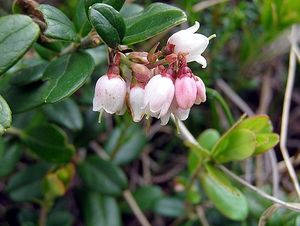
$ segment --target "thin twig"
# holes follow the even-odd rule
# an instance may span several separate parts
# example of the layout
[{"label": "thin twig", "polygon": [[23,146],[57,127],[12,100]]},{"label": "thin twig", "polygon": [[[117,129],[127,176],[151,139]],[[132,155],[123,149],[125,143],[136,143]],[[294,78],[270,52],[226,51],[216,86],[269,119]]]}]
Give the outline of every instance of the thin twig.
[{"label": "thin twig", "polygon": [[197,214],[200,221],[203,226],[209,226],[209,223],[205,215],[205,213],[202,207],[201,206],[197,206],[196,209]]},{"label": "thin twig", "polygon": [[264,226],[266,225],[267,221],[277,210],[277,209],[281,206],[277,204],[273,204],[273,205],[269,207],[269,208],[264,211],[259,220],[258,226]]},{"label": "thin twig", "polygon": [[283,207],[299,212],[300,212],[300,203],[295,203],[285,202],[275,197],[268,194],[254,186],[241,178],[235,174],[225,167],[221,165],[219,165],[218,168],[220,169],[232,178],[245,186],[255,192],[259,195],[273,202],[274,203],[276,203]]},{"label": "thin twig", "polygon": [[[284,97],[283,110],[281,120],[280,146],[280,148],[282,155],[287,167],[288,171],[293,183],[299,198],[300,198],[300,188],[297,176],[290,160],[289,154],[286,145],[287,135],[288,131],[289,113],[290,107],[293,88],[295,78],[296,68],[296,57],[295,52],[294,52],[292,47],[291,47],[289,59],[289,64],[287,82],[286,89]],[[294,29],[292,27],[292,34],[290,35],[294,35],[293,34]],[[292,43],[293,47],[294,43]]]},{"label": "thin twig", "polygon": [[151,225],[144,215],[136,202],[134,198],[129,190],[125,190],[123,193],[123,196],[126,201],[131,208],[134,214],[142,226],[151,226]]}]

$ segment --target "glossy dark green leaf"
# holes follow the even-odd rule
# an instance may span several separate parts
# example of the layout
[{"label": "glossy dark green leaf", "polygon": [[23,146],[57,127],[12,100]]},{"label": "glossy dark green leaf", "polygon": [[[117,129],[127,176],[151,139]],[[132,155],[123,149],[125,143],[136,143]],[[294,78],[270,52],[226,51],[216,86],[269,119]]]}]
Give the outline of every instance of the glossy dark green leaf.
[{"label": "glossy dark green leaf", "polygon": [[104,196],[96,192],[86,191],[84,191],[83,200],[83,210],[85,225],[88,226],[121,226],[121,218],[119,209],[118,205],[116,201],[113,197],[108,196]]},{"label": "glossy dark green leaf", "polygon": [[57,210],[55,211],[50,213],[48,217],[47,218],[47,226],[72,226],[73,220],[74,222],[72,214],[64,210]]},{"label": "glossy dark green leaf", "polygon": [[108,46],[112,48],[116,48],[121,42],[125,34],[126,27],[123,19],[119,12],[112,7],[112,6],[100,3],[96,3],[98,4],[95,4],[89,8],[89,18],[91,23],[101,38]]},{"label": "glossy dark green leaf", "polygon": [[224,174],[224,173],[217,169],[212,166],[207,165],[207,173],[202,173],[201,178],[201,183],[206,193],[210,199],[214,204],[219,211],[227,217],[233,220],[243,220],[247,217],[248,213],[248,206],[247,201],[243,194],[235,187],[231,183],[228,179]]},{"label": "glossy dark green leaf", "polygon": [[163,197],[155,201],[155,203],[154,210],[157,214],[168,217],[179,217],[184,215],[185,211],[184,205],[183,201],[177,198],[173,197]]},{"label": "glossy dark green leaf", "polygon": [[5,131],[5,129],[9,128],[11,126],[12,118],[12,114],[9,106],[4,98],[0,95],[0,135],[2,135]]},{"label": "glossy dark green leaf", "polygon": [[103,3],[111,6],[115,9],[119,11],[122,7],[125,1],[126,0],[84,0],[85,4],[85,9],[88,15],[88,11],[91,6],[97,3]]},{"label": "glossy dark green leaf", "polygon": [[141,5],[133,3],[127,3],[129,4],[124,4],[124,5],[120,11],[121,15],[125,18],[127,18],[135,15],[139,13],[144,9]]},{"label": "glossy dark green leaf", "polygon": [[81,178],[87,187],[92,190],[97,191],[103,194],[116,196],[121,194],[121,193],[127,186],[127,179],[125,175],[121,169],[112,163],[99,158],[98,156],[90,156],[83,162],[79,164],[78,169],[79,174]]},{"label": "glossy dark green leaf", "polygon": [[219,140],[214,146],[212,150],[212,156],[215,161],[219,163],[223,163],[235,160],[241,160],[245,159],[249,157],[254,153],[256,145],[256,138],[255,134],[251,131],[246,129],[233,129],[235,130],[231,130],[220,138]]},{"label": "glossy dark green leaf", "polygon": [[31,18],[27,16],[23,15],[11,15],[5,16],[0,18],[0,76],[18,61],[27,51],[36,40],[38,37],[40,30],[37,24],[35,24]]},{"label": "glossy dark green leaf", "polygon": [[207,149],[207,150],[211,150],[216,143],[220,137],[220,133],[217,130],[213,129],[208,129],[201,133],[197,140],[201,146]]},{"label": "glossy dark green leaf", "polygon": [[70,96],[72,94],[82,86],[93,71],[94,67],[94,62],[91,56],[84,52],[72,53],[74,54],[65,55],[50,63],[46,69],[43,76],[43,81],[48,82],[48,90],[49,92],[45,98],[45,102],[50,103],[54,103],[61,100],[66,97]]},{"label": "glossy dark green leaf", "polygon": [[38,199],[42,197],[42,179],[46,173],[48,169],[48,166],[44,164],[37,164],[28,167],[22,171],[19,172],[12,176],[8,182],[8,183],[5,190],[9,195],[11,199],[17,202],[32,201]]},{"label": "glossy dark green leaf", "polygon": [[70,99],[66,99],[65,101],[59,102],[55,104],[49,104],[47,105],[43,108],[45,113],[48,117],[51,120],[69,129],[74,130],[79,130],[82,128],[83,124],[83,120],[78,106],[74,100]]},{"label": "glossy dark green leaf", "polygon": [[50,5],[42,4],[38,8],[42,13],[47,26],[44,32],[44,33],[47,37],[60,40],[69,41],[76,41],[77,39],[77,34],[76,34],[74,26],[67,16],[61,11],[58,9]]},{"label": "glossy dark green leaf", "polygon": [[27,85],[31,83],[35,82],[41,79],[45,70],[47,63],[41,63],[43,64],[39,64],[32,67],[28,67],[20,70],[16,72],[16,74],[12,79],[11,81],[10,81],[12,85],[17,86],[22,86]]},{"label": "glossy dark green leaf", "polygon": [[64,131],[56,126],[49,124],[40,125],[33,127],[26,131],[22,137],[22,141],[36,154],[41,158],[47,161],[55,163],[65,163],[69,161],[72,157],[75,151],[73,146],[69,144],[68,145],[67,136]]},{"label": "glossy dark green leaf", "polygon": [[85,9],[85,0],[78,0],[76,5],[74,17],[74,23],[77,33],[82,37],[86,36],[90,31],[91,31],[92,27],[88,19]]},{"label": "glossy dark green leaf", "polygon": [[125,20],[126,26],[126,32],[125,37],[123,41],[124,44],[132,44],[144,41],[164,31],[180,24],[186,21],[186,16],[184,12],[178,8],[167,4],[161,3],[152,3],[147,8],[138,14],[128,18]]},{"label": "glossy dark green leaf", "polygon": [[13,145],[9,147],[8,148],[6,144],[5,146],[6,146],[0,158],[0,177],[3,177],[9,175],[14,169],[21,156],[21,150],[19,146],[17,145]]}]

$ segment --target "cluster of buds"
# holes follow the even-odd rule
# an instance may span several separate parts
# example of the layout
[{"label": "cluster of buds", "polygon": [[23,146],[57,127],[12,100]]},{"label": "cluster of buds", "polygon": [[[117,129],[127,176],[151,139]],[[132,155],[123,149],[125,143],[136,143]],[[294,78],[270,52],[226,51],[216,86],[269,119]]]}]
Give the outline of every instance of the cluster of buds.
[{"label": "cluster of buds", "polygon": [[[206,94],[204,82],[198,76],[194,75],[188,66],[187,62],[195,61],[201,64],[203,68],[207,65],[205,58],[201,55],[207,47],[210,39],[203,35],[195,33],[199,28],[199,24],[197,21],[195,25],[185,30],[182,30],[174,34],[169,38],[166,46],[161,51],[157,51],[157,46],[148,52],[132,52],[126,55],[120,52],[114,52],[109,67],[107,74],[100,77],[97,82],[95,89],[95,94],[93,102],[93,110],[101,112],[104,111],[111,114],[123,114],[128,107],[130,111],[134,122],[139,122],[146,115],[147,118],[151,116],[160,119],[162,125],[167,124],[172,113],[178,120],[184,120],[188,117],[191,107],[195,104],[199,104],[206,101]],[[127,70],[120,70],[123,63],[127,67]]]}]

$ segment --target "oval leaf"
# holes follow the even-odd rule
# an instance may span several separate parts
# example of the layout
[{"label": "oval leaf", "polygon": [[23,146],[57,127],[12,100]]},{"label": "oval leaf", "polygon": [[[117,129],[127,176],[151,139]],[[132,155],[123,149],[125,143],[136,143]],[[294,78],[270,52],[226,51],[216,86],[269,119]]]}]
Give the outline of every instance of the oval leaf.
[{"label": "oval leaf", "polygon": [[79,130],[82,128],[83,124],[83,120],[78,106],[75,101],[71,99],[67,99],[67,100],[54,104],[49,104],[47,105],[43,108],[45,113],[48,117],[51,120],[69,129],[74,130]]},{"label": "oval leaf", "polygon": [[121,169],[112,163],[99,158],[98,156],[90,156],[82,163],[78,167],[78,171],[81,178],[88,188],[92,190],[97,191],[103,194],[116,196],[121,194],[122,190],[127,187],[127,179],[125,175]]},{"label": "oval leaf", "polygon": [[94,69],[94,62],[92,58],[88,53],[83,52],[79,52],[68,55],[65,55],[50,63],[46,69],[43,76],[43,80],[49,84],[47,90],[49,91],[47,95],[44,99],[46,103],[54,103],[61,100],[66,97],[70,96],[72,94],[82,86],[86,80],[92,73]]},{"label": "oval leaf", "polygon": [[218,163],[223,163],[235,160],[241,160],[245,159],[249,157],[254,153],[256,144],[256,137],[254,133],[249,130],[243,129],[235,129],[230,131],[220,138],[219,140],[214,146],[212,150],[212,156],[214,160]]},{"label": "oval leaf", "polygon": [[243,220],[247,217],[248,213],[248,208],[247,201],[243,194],[235,187],[231,183],[225,175],[219,170],[211,166],[207,166],[207,173],[202,173],[201,178],[201,183],[206,193],[211,200],[215,205],[218,210],[223,214],[229,218],[233,220]]},{"label": "oval leaf", "polygon": [[211,150],[216,143],[220,137],[220,133],[217,130],[213,129],[208,129],[201,133],[197,140],[201,146],[207,149],[207,150]]},{"label": "oval leaf", "polygon": [[184,215],[185,211],[184,206],[184,202],[181,200],[175,197],[163,197],[157,200],[156,201],[154,207],[154,211],[159,214],[163,216],[170,217],[179,217]]},{"label": "oval leaf", "polygon": [[6,191],[9,195],[11,199],[18,202],[35,200],[42,197],[42,179],[46,173],[48,169],[48,166],[44,164],[38,164],[36,165],[30,166],[28,167],[24,170],[17,173],[13,176],[10,179],[6,187]]},{"label": "oval leaf", "polygon": [[67,16],[61,11],[58,9],[50,5],[42,4],[38,8],[42,13],[47,26],[45,31],[44,32],[45,35],[50,38],[62,40],[67,41],[76,41],[77,37],[74,26]]},{"label": "oval leaf", "polygon": [[40,30],[37,24],[34,23],[30,17],[23,15],[10,15],[8,16],[0,17],[0,75],[7,71],[10,67],[14,65],[27,51],[36,40],[38,37]]},{"label": "oval leaf", "polygon": [[13,145],[8,148],[6,148],[3,150],[4,152],[0,158],[0,177],[2,177],[6,176],[11,173],[14,169],[21,156],[21,150],[19,146],[17,145]]},{"label": "oval leaf", "polygon": [[111,6],[105,4],[99,3],[98,3],[93,5],[93,6],[89,8],[89,18],[91,23],[98,33],[103,41],[110,47],[113,48],[117,47],[121,42],[125,34],[126,27],[123,19],[119,12],[116,10]]},{"label": "oval leaf", "polygon": [[69,162],[75,151],[73,146],[67,143],[67,137],[64,131],[56,126],[49,124],[44,125],[39,125],[30,129],[26,131],[22,137],[23,142],[36,154],[41,158],[47,161],[55,163],[64,163]]},{"label": "oval leaf", "polygon": [[239,128],[248,129],[252,131],[256,134],[261,133],[270,133],[273,131],[273,127],[271,122],[268,116],[266,115],[256,115],[258,116],[253,116],[243,120],[243,121],[238,124],[237,128]]},{"label": "oval leaf", "polygon": [[4,98],[0,95],[0,135],[2,135],[5,131],[5,129],[9,128],[11,126],[12,118],[11,112],[10,108]]},{"label": "oval leaf", "polygon": [[97,3],[103,3],[111,6],[115,9],[119,11],[122,7],[125,1],[126,0],[84,0],[85,5],[85,9],[88,15],[88,11],[90,7],[91,6]]},{"label": "oval leaf", "polygon": [[116,201],[113,197],[105,196],[102,195],[96,192],[92,192],[90,191],[88,192],[84,191],[85,195],[83,197],[83,209],[85,224],[87,226],[121,226],[121,220],[120,211],[118,205]]},{"label": "oval leaf", "polygon": [[256,148],[254,154],[257,155],[263,153],[268,150],[272,148],[278,144],[279,140],[279,135],[274,133],[267,133],[265,134],[260,134],[256,135],[256,143],[257,141]]},{"label": "oval leaf", "polygon": [[186,21],[186,16],[184,12],[178,8],[167,4],[161,3],[155,3],[151,4],[141,12],[131,17],[127,18],[125,22],[126,24],[126,34],[123,43],[129,45],[127,44],[132,44],[144,41],[164,31],[180,24]]}]

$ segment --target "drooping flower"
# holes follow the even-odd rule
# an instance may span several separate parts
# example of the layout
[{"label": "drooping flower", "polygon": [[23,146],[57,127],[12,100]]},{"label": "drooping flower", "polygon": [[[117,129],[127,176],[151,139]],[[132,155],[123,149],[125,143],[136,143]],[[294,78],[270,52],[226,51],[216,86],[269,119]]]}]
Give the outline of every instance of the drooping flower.
[{"label": "drooping flower", "polygon": [[174,98],[170,107],[168,111],[165,115],[161,117],[161,125],[166,125],[168,122],[170,118],[170,117],[172,113],[175,117],[176,118],[182,121],[186,120],[188,118],[190,110],[190,108],[186,109],[183,109],[179,107],[177,103],[175,98]]},{"label": "drooping flower", "polygon": [[197,94],[195,104],[201,104],[201,103],[206,101],[206,90],[205,86],[203,82],[198,76],[194,76],[195,82],[196,80]]},{"label": "drooping flower", "polygon": [[180,67],[178,76],[175,81],[175,93],[176,101],[179,107],[183,109],[188,109],[192,107],[196,100],[197,92],[196,82],[192,76],[192,73],[190,69],[186,66],[185,66],[181,68]]},{"label": "drooping flower", "polygon": [[129,105],[132,116],[134,122],[139,122],[143,117],[145,113],[144,109],[143,108],[144,103],[145,89],[142,87],[138,85],[136,85],[132,87],[129,92]]},{"label": "drooping flower", "polygon": [[144,107],[145,111],[146,114],[155,117],[159,118],[166,114],[172,102],[174,95],[174,90],[175,90],[173,81],[172,80],[168,75],[165,75],[157,74],[149,80],[149,81],[145,87]]},{"label": "drooping flower", "polygon": [[112,114],[117,113],[121,113],[124,111],[126,92],[126,84],[124,80],[122,79],[120,75],[109,76],[107,75],[102,75],[98,80],[96,84],[95,91],[95,93],[93,101],[93,111],[99,111],[105,110],[107,113]]},{"label": "drooping flower", "polygon": [[174,52],[177,54],[181,52],[182,53],[186,53],[187,55],[187,62],[190,62],[195,61],[202,65],[202,68],[205,68],[207,65],[206,59],[201,55],[205,50],[207,47],[209,43],[209,38],[201,34],[195,33],[199,28],[200,26],[198,22],[196,20],[195,25],[187,29],[179,31],[173,34],[168,40],[168,44],[174,45]]}]

